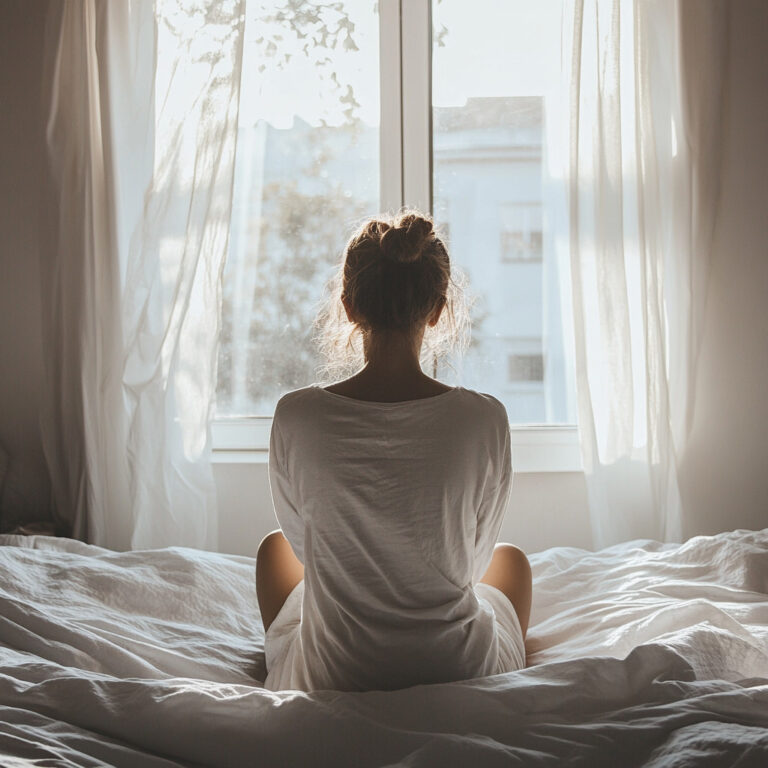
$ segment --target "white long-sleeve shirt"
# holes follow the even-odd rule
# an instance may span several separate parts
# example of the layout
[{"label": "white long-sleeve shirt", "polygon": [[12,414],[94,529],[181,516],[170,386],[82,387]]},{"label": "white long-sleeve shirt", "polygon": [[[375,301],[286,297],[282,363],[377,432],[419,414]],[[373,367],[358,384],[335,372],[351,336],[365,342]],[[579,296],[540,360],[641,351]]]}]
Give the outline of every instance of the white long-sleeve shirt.
[{"label": "white long-sleeve shirt", "polygon": [[489,565],[509,496],[512,476],[508,419],[503,405],[493,397],[460,387],[426,399],[388,403],[360,401],[311,386],[287,394],[278,402],[272,428],[269,461],[270,484],[277,520],[305,570],[304,582],[287,601],[267,634],[268,688],[359,690],[400,688],[415,684],[465,679],[505,671],[495,613],[514,610],[505,598],[488,602],[475,587]]}]

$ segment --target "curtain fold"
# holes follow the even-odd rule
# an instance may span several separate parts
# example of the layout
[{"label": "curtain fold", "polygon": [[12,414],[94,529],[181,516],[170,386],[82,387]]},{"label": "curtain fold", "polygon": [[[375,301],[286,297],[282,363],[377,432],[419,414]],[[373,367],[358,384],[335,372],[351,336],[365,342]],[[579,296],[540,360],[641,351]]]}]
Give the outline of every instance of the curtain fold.
[{"label": "curtain fold", "polygon": [[682,513],[677,471],[686,442],[695,393],[695,371],[706,292],[710,245],[718,198],[720,110],[727,35],[724,2],[675,0],[578,0],[566,6],[564,22],[564,59],[568,73],[570,100],[566,178],[569,198],[570,250],[579,426],[595,546],[599,547],[634,538],[680,540]]},{"label": "curtain fold", "polygon": [[51,16],[51,39],[57,40],[52,66],[53,84],[48,136],[49,158],[58,186],[59,222],[55,263],[47,266],[43,288],[47,352],[46,371],[51,404],[41,423],[59,516],[69,521],[73,536],[116,549],[177,545],[215,548],[217,533],[215,494],[210,464],[209,418],[215,391],[221,278],[228,240],[242,48],[244,0],[181,2],[176,0],[112,3],[101,0],[67,0]]}]

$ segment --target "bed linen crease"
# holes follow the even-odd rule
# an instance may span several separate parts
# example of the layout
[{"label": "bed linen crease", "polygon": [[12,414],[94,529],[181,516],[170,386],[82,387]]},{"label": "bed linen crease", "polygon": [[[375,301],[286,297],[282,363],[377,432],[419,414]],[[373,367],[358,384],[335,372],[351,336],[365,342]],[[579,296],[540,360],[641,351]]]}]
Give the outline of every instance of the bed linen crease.
[{"label": "bed linen crease", "polygon": [[695,757],[758,766],[768,764],[768,530],[731,532],[674,545],[639,540],[594,553],[564,547],[532,555],[534,598],[527,669],[480,679],[385,692],[271,692],[264,689],[263,635],[253,592],[253,560],[180,548],[117,553],[62,539],[0,536],[0,683],[0,765],[15,759],[58,759],[61,765],[189,766],[304,765],[406,766],[587,765],[682,765]]}]

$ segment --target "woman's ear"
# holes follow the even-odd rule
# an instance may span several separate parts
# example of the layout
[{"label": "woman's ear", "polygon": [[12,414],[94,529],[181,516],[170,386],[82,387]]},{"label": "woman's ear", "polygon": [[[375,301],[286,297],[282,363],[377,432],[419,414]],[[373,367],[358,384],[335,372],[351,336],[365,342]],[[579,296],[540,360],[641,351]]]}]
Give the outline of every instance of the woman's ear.
[{"label": "woman's ear", "polygon": [[341,299],[347,318],[350,323],[355,323],[356,321],[352,310],[350,301],[346,294],[342,294]]},{"label": "woman's ear", "polygon": [[433,327],[437,324],[440,318],[442,312],[446,304],[446,297],[441,297],[438,302],[436,306],[428,320],[428,326]]}]

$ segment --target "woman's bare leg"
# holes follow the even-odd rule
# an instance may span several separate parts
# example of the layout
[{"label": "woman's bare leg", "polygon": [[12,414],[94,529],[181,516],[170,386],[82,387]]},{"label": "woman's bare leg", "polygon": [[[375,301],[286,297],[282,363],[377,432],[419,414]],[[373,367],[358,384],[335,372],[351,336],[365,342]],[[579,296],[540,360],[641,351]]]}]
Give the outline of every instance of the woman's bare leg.
[{"label": "woman's bare leg", "polygon": [[532,580],[530,564],[524,552],[517,547],[506,543],[500,543],[495,546],[492,560],[481,582],[489,584],[497,588],[505,594],[512,604],[517,614],[524,638],[527,632],[532,600]]},{"label": "woman's bare leg", "polygon": [[290,545],[280,529],[267,535],[259,545],[256,566],[256,581],[257,597],[265,632],[274,620],[289,594],[304,577],[304,567],[296,557]]}]

